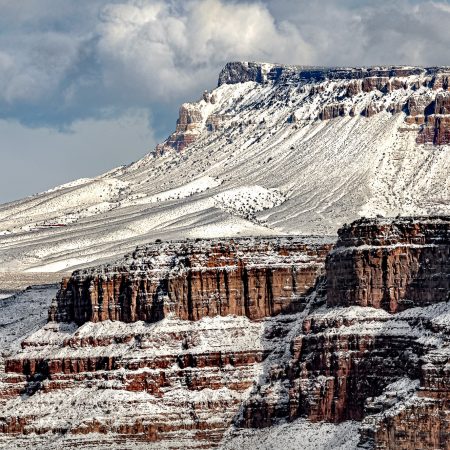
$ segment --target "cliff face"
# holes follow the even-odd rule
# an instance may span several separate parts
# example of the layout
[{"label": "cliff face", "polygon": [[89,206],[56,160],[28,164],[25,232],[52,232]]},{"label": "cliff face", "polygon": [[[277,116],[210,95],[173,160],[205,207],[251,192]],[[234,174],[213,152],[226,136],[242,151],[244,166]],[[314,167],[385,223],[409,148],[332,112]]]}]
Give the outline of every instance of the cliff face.
[{"label": "cliff face", "polygon": [[[0,419],[0,430],[8,443],[16,435],[59,433],[61,429],[79,446],[85,437],[90,444],[104,449],[132,439],[138,443],[169,442],[176,448],[214,448],[234,419],[264,367],[268,355],[283,349],[283,337],[298,326],[298,317],[303,315],[318,278],[324,275],[325,258],[332,245],[325,239],[307,238],[254,239],[197,241],[152,244],[138,249],[115,264],[77,272],[63,282],[49,312],[50,323],[23,343],[23,352],[5,361],[5,409]],[[16,407],[13,414],[6,412],[6,406],[17,400],[18,392],[27,396],[28,401]],[[80,405],[84,418],[77,419],[71,401]],[[98,415],[96,408],[113,411],[108,415]],[[101,399],[98,404],[88,400],[93,393]],[[43,421],[42,412],[53,417],[52,421]],[[42,403],[53,405],[42,409]]]},{"label": "cliff face", "polygon": [[281,419],[291,421],[302,416],[314,422],[360,421],[360,448],[413,450],[449,449],[450,355],[449,255],[450,218],[428,218],[360,220],[340,230],[338,242],[328,254],[331,244],[310,238],[284,238],[162,243],[140,248],[117,263],[75,273],[65,281],[51,307],[48,324],[23,342],[21,351],[7,358],[0,382],[0,443],[43,445],[46,433],[55,434],[66,446],[94,445],[98,448],[114,448],[133,439],[139,445],[164,443],[174,448],[215,448],[227,430],[239,435],[241,429],[273,426]]},{"label": "cliff face", "polygon": [[361,220],[356,227],[352,225],[341,229],[336,247],[327,258],[328,302],[329,306],[346,306],[355,305],[382,308],[389,312],[397,312],[410,307],[427,305],[448,300],[450,289],[450,245],[449,224],[446,219],[424,218],[420,221],[400,221],[375,224],[369,220]]},{"label": "cliff face", "polygon": [[302,321],[301,331],[291,338],[289,357],[275,362],[265,371],[269,374],[245,403],[238,424],[247,427],[270,426],[280,418],[292,420],[299,416],[306,417],[313,421],[329,421],[362,420],[361,443],[366,448],[389,449],[449,449],[449,355],[450,235],[450,219],[442,217],[388,221],[382,220],[361,220],[340,230],[338,242],[327,258],[326,266],[327,286],[326,305],[314,308]]},{"label": "cliff face", "polygon": [[[259,83],[274,82],[284,82],[289,81],[294,83],[311,82],[317,83],[329,80],[364,80],[364,90],[367,92],[376,88],[380,90],[388,84],[390,78],[414,76],[419,76],[426,73],[433,77],[440,72],[441,68],[434,68],[424,69],[417,67],[397,66],[350,68],[326,67],[319,67],[288,65],[282,65],[252,62],[229,62],[220,73],[218,82],[219,86],[223,84],[233,84],[251,81]],[[444,78],[439,87],[448,87],[448,84],[442,83]],[[352,86],[357,85],[353,82]]]},{"label": "cliff face", "polygon": [[1,397],[0,442],[9,442],[12,448],[20,442],[27,448],[42,448],[51,443],[48,435],[68,436],[68,448],[123,448],[131,443],[150,446],[152,442],[164,441],[176,448],[214,448],[238,411],[241,403],[268,353],[270,341],[262,342],[263,326],[243,318],[230,317],[205,320],[193,323],[166,318],[154,326],[140,322],[133,324],[103,322],[95,324],[86,324],[81,328],[51,323],[23,343],[23,352],[20,357],[9,359],[6,364],[5,384],[9,389],[7,395]]},{"label": "cliff face", "polygon": [[[400,67],[334,68],[280,65],[249,62],[234,62],[226,65],[219,75],[218,85],[250,83],[298,86],[300,91],[306,94],[305,103],[314,102],[320,105],[319,111],[309,110],[307,114],[294,112],[291,121],[318,120],[328,120],[340,117],[360,115],[369,118],[382,112],[387,112],[391,114],[406,113],[404,131],[412,131],[417,133],[416,143],[421,144],[444,145],[450,144],[450,95],[449,90],[450,68],[446,67],[438,68]],[[200,102],[182,105],[176,130],[164,143],[158,146],[156,151],[160,154],[169,149],[182,150],[199,138],[202,132],[217,131],[217,127],[210,128],[204,125],[209,121],[217,122],[219,116],[212,113],[214,106],[208,108],[207,103],[215,103],[215,96],[207,93]]]},{"label": "cliff face", "polygon": [[183,320],[199,320],[205,317],[233,315],[245,316],[253,320],[285,313],[295,313],[304,309],[306,296],[313,290],[318,276],[322,274],[325,258],[331,247],[332,243],[310,243],[300,238],[273,238],[271,239],[253,240],[178,242],[162,245],[155,244],[135,251],[119,264],[94,269],[75,272],[71,278],[64,280],[49,314],[50,321],[83,323],[116,320],[127,322],[145,321],[154,322],[170,315]]}]

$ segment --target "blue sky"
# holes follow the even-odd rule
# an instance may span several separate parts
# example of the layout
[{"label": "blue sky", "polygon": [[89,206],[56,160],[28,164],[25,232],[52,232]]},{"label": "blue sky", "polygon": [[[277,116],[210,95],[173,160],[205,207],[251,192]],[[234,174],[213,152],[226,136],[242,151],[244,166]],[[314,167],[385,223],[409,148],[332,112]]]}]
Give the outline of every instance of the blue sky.
[{"label": "blue sky", "polygon": [[80,177],[92,176],[139,158],[149,151],[174,128],[178,108],[181,102],[198,99],[203,90],[214,87],[220,68],[229,60],[260,60],[298,64],[337,65],[409,64],[426,65],[450,65],[448,46],[450,42],[450,5],[448,1],[386,0],[275,0],[253,1],[201,0],[166,1],[144,0],[0,0],[0,202],[16,199]]}]

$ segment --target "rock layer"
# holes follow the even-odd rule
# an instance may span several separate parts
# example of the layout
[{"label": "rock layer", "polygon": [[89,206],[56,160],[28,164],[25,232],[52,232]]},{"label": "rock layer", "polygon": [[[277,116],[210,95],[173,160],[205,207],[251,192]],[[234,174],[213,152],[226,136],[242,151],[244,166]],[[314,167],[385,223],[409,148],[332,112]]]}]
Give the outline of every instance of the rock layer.
[{"label": "rock layer", "polygon": [[[226,65],[219,75],[218,86],[251,82],[262,84],[272,83],[276,84],[297,85],[304,92],[308,91],[311,99],[318,94],[331,91],[334,95],[329,96],[317,117],[307,117],[302,120],[309,120],[313,119],[328,120],[340,117],[360,115],[369,118],[383,111],[395,114],[403,112],[407,114],[405,121],[407,125],[418,125],[411,130],[418,131],[417,144],[445,145],[450,143],[450,109],[448,105],[449,92],[450,67],[428,68],[395,66],[358,68],[342,68],[281,65],[251,62],[233,62]],[[221,129],[223,124],[233,118],[228,114],[223,121],[207,107],[207,103],[215,104],[215,98],[210,94],[206,93],[200,102],[185,104],[181,107],[176,130],[164,143],[157,146],[156,153],[161,154],[170,149],[181,151],[198,139],[202,132],[213,132]],[[387,101],[386,95],[396,91],[400,93]],[[211,125],[220,122],[221,126]]]},{"label": "rock layer", "polygon": [[328,306],[346,306],[355,305],[382,308],[389,312],[397,312],[413,306],[424,306],[448,300],[450,289],[450,222],[446,217],[434,218],[388,221],[361,220],[339,231],[339,237],[336,247],[327,258]]},{"label": "rock layer", "polygon": [[132,440],[140,446],[163,441],[173,448],[216,448],[229,426],[259,428],[303,417],[315,422],[361,421],[361,449],[450,449],[450,322],[449,283],[450,217],[360,220],[340,230],[338,242],[324,261],[331,244],[310,238],[242,239],[238,241],[211,241],[163,243],[140,248],[115,264],[77,272],[64,282],[50,310],[50,322],[23,342],[21,351],[5,359],[5,371],[0,380],[0,441],[8,445],[45,443],[45,432],[58,437],[69,448],[119,448]]},{"label": "rock layer", "polygon": [[313,289],[317,278],[323,271],[325,258],[331,247],[331,243],[315,243],[299,238],[268,238],[257,240],[178,242],[162,245],[157,244],[137,249],[123,261],[113,265],[74,272],[70,279],[65,279],[49,313],[50,321],[75,322],[79,324],[109,320],[155,322],[171,314],[183,320],[198,320],[207,316],[235,314],[253,319],[259,319],[283,313],[296,313],[305,307],[305,298]]}]

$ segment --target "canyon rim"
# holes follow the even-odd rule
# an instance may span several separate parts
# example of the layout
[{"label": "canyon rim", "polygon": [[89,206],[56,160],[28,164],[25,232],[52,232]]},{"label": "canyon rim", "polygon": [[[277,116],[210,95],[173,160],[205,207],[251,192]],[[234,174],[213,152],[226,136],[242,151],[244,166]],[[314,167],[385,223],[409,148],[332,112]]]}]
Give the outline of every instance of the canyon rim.
[{"label": "canyon rim", "polygon": [[318,67],[239,61],[227,63],[220,72],[216,88],[199,93],[198,100],[182,104],[173,133],[142,159],[92,178],[83,178],[0,207],[0,449],[210,449],[450,450],[450,67],[388,66],[358,67]]}]

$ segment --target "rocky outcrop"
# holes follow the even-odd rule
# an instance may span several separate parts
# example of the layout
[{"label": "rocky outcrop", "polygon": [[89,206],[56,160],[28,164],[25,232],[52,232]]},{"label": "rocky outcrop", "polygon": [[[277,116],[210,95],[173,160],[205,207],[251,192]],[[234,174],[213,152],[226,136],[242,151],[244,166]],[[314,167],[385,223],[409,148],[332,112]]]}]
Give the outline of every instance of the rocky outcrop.
[{"label": "rocky outcrop", "polygon": [[415,124],[420,126],[416,143],[423,144],[446,145],[450,143],[450,103],[449,80],[450,76],[448,72],[441,72],[434,77],[430,83],[431,90],[423,92],[418,92],[410,97],[407,107],[408,115],[405,120],[409,124]]},{"label": "rocky outcrop", "polygon": [[[406,112],[405,122],[408,126],[415,125],[419,127],[404,130],[418,131],[417,144],[425,144],[444,145],[449,143],[449,123],[446,91],[449,86],[448,80],[450,72],[448,68],[393,67],[335,68],[297,66],[250,62],[233,62],[227,64],[219,75],[218,87],[249,82],[264,84],[270,83],[281,86],[298,86],[299,92],[305,94],[301,120],[328,120],[348,116],[352,117],[359,116],[370,118],[384,111],[393,114]],[[156,154],[161,154],[170,149],[181,151],[201,137],[222,130],[226,123],[233,126],[233,115],[228,113],[234,109],[217,103],[216,93],[205,93],[199,102],[181,105],[176,131],[163,143],[156,147]],[[298,123],[298,111],[293,110],[287,123]],[[318,110],[311,110],[310,103],[320,106]]]},{"label": "rocky outcrop", "polygon": [[397,312],[413,306],[424,306],[448,300],[450,289],[450,222],[447,217],[389,221],[361,220],[340,230],[337,245],[327,258],[328,306],[346,306],[355,305],[382,308],[389,312]]},{"label": "rocky outcrop", "polygon": [[[5,408],[0,418],[0,440],[15,443],[14,436],[35,434],[32,446],[42,434],[69,434],[72,440],[80,443],[99,444],[90,448],[115,448],[107,442],[118,445],[132,441],[138,442],[171,441],[174,448],[186,448],[176,436],[185,432],[185,439],[190,440],[188,448],[211,448],[216,446],[238,410],[247,388],[252,386],[258,364],[255,352],[252,348],[251,357],[242,365],[243,356],[236,358],[236,364],[230,365],[228,361],[234,361],[236,353],[219,352],[216,361],[207,354],[208,364],[195,365],[201,358],[188,364],[174,355],[168,361],[171,365],[158,367],[155,361],[134,365],[128,364],[117,369],[113,366],[109,369],[95,371],[92,365],[87,365],[84,372],[77,373],[72,371],[48,373],[48,378],[33,385],[25,380],[14,385],[21,387],[20,394],[26,396],[28,409],[16,410],[14,415]],[[78,418],[74,405],[83,413],[83,419]],[[48,414],[53,416],[55,420],[42,423]],[[96,405],[88,400],[92,395],[96,397]],[[39,407],[42,402],[48,404],[44,410]],[[222,333],[220,329],[210,329],[214,333]],[[86,351],[95,349],[85,347]]]},{"label": "rocky outcrop", "polygon": [[281,362],[277,361],[266,370],[268,374],[246,402],[238,423],[242,426],[255,427],[272,425],[280,418],[306,417],[313,421],[330,421],[361,420],[361,448],[392,449],[447,449],[449,440],[450,350],[449,319],[450,271],[450,218],[433,218],[386,220],[360,220],[340,230],[338,242],[326,261],[327,289],[326,306],[321,306],[303,319],[301,332],[294,335],[290,342],[290,356]]},{"label": "rocky outcrop", "polygon": [[45,435],[66,436],[74,446],[89,445],[93,448],[114,448],[133,443],[147,445],[152,442],[165,441],[173,448],[214,448],[239,412],[242,403],[257,380],[269,354],[283,347],[283,338],[296,323],[296,315],[280,316],[258,322],[236,316],[205,318],[198,321],[185,321],[167,318],[155,324],[112,322],[85,323],[81,328],[73,324],[60,324],[52,322],[23,342],[23,352],[7,360],[5,383],[11,388],[0,413],[0,442],[14,446],[23,436],[34,436],[29,442],[33,447],[46,444]]},{"label": "rocky outcrop", "polygon": [[341,117],[346,115],[345,105],[335,104],[331,104],[333,105],[329,105],[325,106],[319,116],[321,120],[329,120],[334,118]]},{"label": "rocky outcrop", "polygon": [[51,321],[75,322],[80,325],[86,322],[113,320],[128,322],[144,321],[154,322],[170,315],[186,320],[197,320],[210,316],[235,314],[255,320],[283,313],[296,313],[305,307],[305,298],[313,289],[318,276],[322,274],[326,255],[331,247],[331,243],[315,243],[299,238],[256,239],[177,242],[161,245],[157,244],[138,249],[118,264],[75,272],[72,277],[63,281],[61,288],[50,310],[49,317]]},{"label": "rocky outcrop", "polygon": [[425,72],[431,76],[435,75],[440,72],[438,68],[425,69],[418,67],[387,66],[383,67],[351,68],[321,67],[285,65],[251,62],[229,62],[220,73],[218,85],[227,84],[235,84],[251,81],[259,83],[264,83],[269,81],[278,82],[288,80],[295,83],[306,82],[319,82],[327,80],[364,80],[364,92],[386,86],[389,82],[390,78],[416,76],[421,75]]},{"label": "rocky outcrop", "polygon": [[[180,108],[175,132],[169,136],[169,137],[164,143],[160,144],[156,147],[156,154],[163,154],[166,148],[177,150],[175,151],[181,151],[194,142],[202,131],[205,119],[202,109],[203,104],[185,103]],[[202,103],[206,102],[204,99]]]},{"label": "rocky outcrop", "polygon": [[1,378],[0,441],[12,445],[32,434],[34,446],[45,433],[69,437],[75,447],[83,442],[107,449],[132,440],[144,444],[168,440],[173,448],[215,448],[229,426],[259,428],[303,417],[315,422],[361,421],[361,449],[449,449],[450,363],[450,239],[450,217],[363,219],[342,228],[335,246],[324,259],[331,245],[316,238],[271,238],[160,243],[140,248],[117,263],[74,273],[63,285],[49,312],[49,324],[23,341],[21,351],[5,359],[5,375]]},{"label": "rocky outcrop", "polygon": [[424,112],[424,122],[416,142],[423,144],[445,145],[450,144],[450,92],[441,92],[436,95],[434,100],[427,108]]},{"label": "rocky outcrop", "polygon": [[231,119],[233,117],[232,116],[221,114],[212,114],[207,118],[206,123],[206,127],[209,133],[210,132],[214,132],[223,130],[225,126],[226,121]]},{"label": "rocky outcrop", "polygon": [[[450,449],[450,391],[448,381],[448,369],[449,353],[448,338],[444,344],[428,352],[419,360],[420,376],[414,381],[408,378],[402,378],[386,387],[382,394],[376,397],[368,398],[365,407],[365,417],[362,422],[361,431],[361,443],[364,448],[409,450],[418,448],[425,449]],[[438,328],[434,322],[434,328],[438,333],[445,330]],[[445,305],[446,315],[448,314],[448,305]]]},{"label": "rocky outcrop", "polygon": [[[329,120],[339,117],[360,115],[369,118],[383,111],[395,114],[405,111],[407,115],[405,122],[409,125],[419,125],[418,133],[417,144],[445,145],[449,143],[450,130],[449,132],[448,96],[450,73],[449,68],[391,67],[346,68],[328,68],[282,65],[248,62],[233,62],[226,65],[219,75],[218,85],[244,83],[250,81],[262,84],[269,83],[298,85],[302,91],[309,91],[310,97],[328,93],[325,103],[317,117],[321,120]],[[399,98],[386,101],[389,94],[395,91],[402,91],[407,95],[400,95]],[[296,116],[293,112],[291,122],[296,122]],[[330,91],[337,93],[330,96]],[[315,117],[304,117],[307,120]],[[357,99],[358,94],[363,97]]]}]

